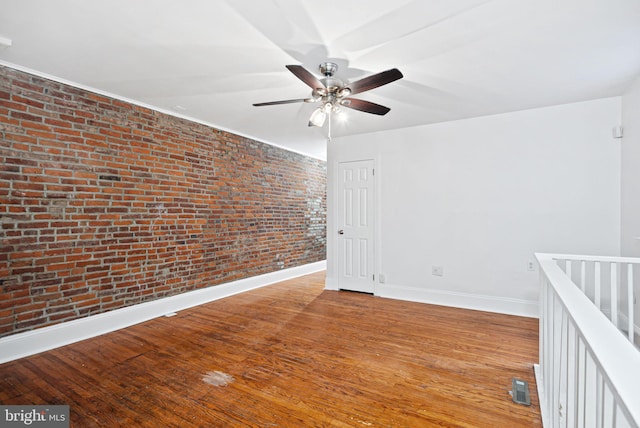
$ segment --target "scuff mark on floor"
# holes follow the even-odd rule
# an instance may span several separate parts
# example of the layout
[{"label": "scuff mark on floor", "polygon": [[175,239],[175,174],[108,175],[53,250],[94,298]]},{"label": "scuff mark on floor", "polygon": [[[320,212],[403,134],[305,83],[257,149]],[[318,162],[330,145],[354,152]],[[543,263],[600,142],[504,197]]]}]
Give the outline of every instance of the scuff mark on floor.
[{"label": "scuff mark on floor", "polygon": [[230,375],[220,371],[211,371],[207,372],[205,376],[201,379],[206,383],[210,384],[214,386],[225,386],[234,381],[234,377]]}]

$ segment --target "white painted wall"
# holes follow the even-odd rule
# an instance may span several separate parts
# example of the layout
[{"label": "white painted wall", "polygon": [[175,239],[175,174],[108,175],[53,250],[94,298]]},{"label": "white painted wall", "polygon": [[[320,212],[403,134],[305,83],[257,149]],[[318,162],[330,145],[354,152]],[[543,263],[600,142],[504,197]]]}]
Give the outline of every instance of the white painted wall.
[{"label": "white painted wall", "polygon": [[622,98],[622,123],[624,130],[624,136],[622,140],[622,175],[621,198],[622,203],[621,238],[621,246],[622,256],[640,257],[640,219],[640,76]]},{"label": "white painted wall", "polygon": [[[538,273],[527,271],[527,264],[535,252],[620,255],[620,141],[612,138],[612,128],[621,122],[621,99],[617,97],[390,131],[335,139],[328,149],[328,254],[327,289],[336,287],[335,215],[337,162],[361,159],[374,159],[377,165],[376,270],[385,275],[385,284],[376,283],[376,295],[533,316],[537,315]],[[444,276],[432,276],[431,267],[435,265],[443,266]]]}]

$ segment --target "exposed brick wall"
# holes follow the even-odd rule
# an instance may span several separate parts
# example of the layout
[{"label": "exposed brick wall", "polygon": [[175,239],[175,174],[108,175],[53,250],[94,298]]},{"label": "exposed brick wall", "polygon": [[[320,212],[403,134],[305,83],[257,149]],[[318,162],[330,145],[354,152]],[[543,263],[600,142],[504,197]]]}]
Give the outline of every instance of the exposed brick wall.
[{"label": "exposed brick wall", "polygon": [[229,281],[323,260],[326,252],[326,163],[226,132],[1,66],[0,69],[0,336],[61,322]]}]

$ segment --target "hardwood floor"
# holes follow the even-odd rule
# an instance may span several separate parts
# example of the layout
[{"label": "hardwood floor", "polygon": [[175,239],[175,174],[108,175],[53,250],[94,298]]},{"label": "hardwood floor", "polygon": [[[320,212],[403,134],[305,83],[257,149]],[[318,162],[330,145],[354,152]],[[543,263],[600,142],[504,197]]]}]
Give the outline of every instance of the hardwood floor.
[{"label": "hardwood floor", "polygon": [[[231,426],[276,427],[331,426],[340,427],[541,427],[541,422],[532,366],[538,357],[538,320],[378,298],[362,294],[324,290],[324,273],[317,273],[218,301],[35,356],[0,365],[0,404],[67,404],[71,406],[71,427],[148,427]],[[528,407],[513,403],[508,393],[513,376],[529,380],[532,406]]]}]

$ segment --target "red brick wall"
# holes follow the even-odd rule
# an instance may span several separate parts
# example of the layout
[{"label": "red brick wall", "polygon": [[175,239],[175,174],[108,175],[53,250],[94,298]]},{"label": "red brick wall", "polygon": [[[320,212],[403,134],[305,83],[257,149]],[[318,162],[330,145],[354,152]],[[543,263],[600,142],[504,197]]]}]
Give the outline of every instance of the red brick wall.
[{"label": "red brick wall", "polygon": [[325,259],[326,163],[206,126],[0,66],[0,336],[94,314],[192,290]]}]

